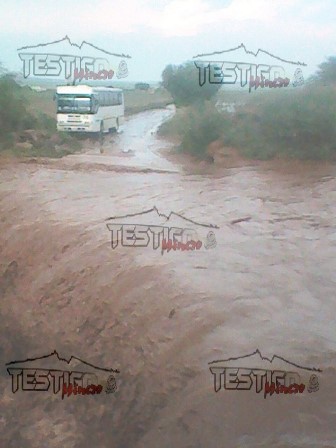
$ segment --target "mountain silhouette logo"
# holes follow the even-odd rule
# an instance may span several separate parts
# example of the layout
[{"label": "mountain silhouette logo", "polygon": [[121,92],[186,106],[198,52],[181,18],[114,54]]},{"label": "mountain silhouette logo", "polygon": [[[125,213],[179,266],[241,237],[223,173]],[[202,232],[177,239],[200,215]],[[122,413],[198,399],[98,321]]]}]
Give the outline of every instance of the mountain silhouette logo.
[{"label": "mountain silhouette logo", "polygon": [[231,357],[226,359],[216,360],[208,363],[209,365],[213,365],[219,363],[223,364],[244,359],[245,360],[249,359],[265,361],[270,362],[268,363],[273,364],[273,362],[280,361],[285,363],[289,366],[298,368],[303,370],[315,372],[322,372],[322,370],[317,368],[309,367],[305,367],[290,361],[289,361],[282,357],[275,354],[270,359],[262,355],[259,349],[256,349],[255,351],[249,354],[241,356],[235,357]]},{"label": "mountain silhouette logo", "polygon": [[80,51],[85,46],[90,48],[101,52],[106,54],[107,55],[114,56],[122,58],[126,58],[131,59],[131,56],[127,54],[123,54],[113,53],[103,49],[91,43],[84,40],[81,44],[77,44],[72,42],[68,36],[67,35],[61,39],[46,43],[41,43],[34,45],[24,46],[17,49],[17,51],[36,49],[44,48],[49,46],[62,43],[66,43],[70,45],[70,47],[78,48]]},{"label": "mountain silhouette logo", "polygon": [[56,350],[55,350],[49,354],[33,358],[28,358],[24,360],[18,360],[7,363],[6,366],[20,365],[28,363],[34,364],[36,366],[38,361],[43,360],[44,367],[46,364],[45,360],[49,360],[49,365],[55,361],[55,359],[57,363],[58,361],[60,366],[64,366],[64,364],[70,367],[72,363],[81,364],[92,369],[101,371],[108,372],[120,373],[119,370],[112,369],[99,367],[85,361],[75,356],[72,356],[68,359],[60,357],[60,356]]},{"label": "mountain silhouette logo", "polygon": [[[71,41],[67,35],[61,39],[49,42],[23,46],[17,49],[19,57],[23,62],[23,74],[25,79],[29,76],[48,77],[59,77],[64,75],[65,79],[75,77],[75,73],[90,72],[98,74],[111,69],[113,64],[113,72],[116,72],[119,79],[128,76],[128,69],[126,60],[131,58],[130,54],[112,52],[85,40],[79,44]],[[91,79],[107,79],[99,76]]]},{"label": "mountain silhouette logo", "polygon": [[180,218],[185,221],[193,224],[197,226],[205,227],[210,228],[219,229],[218,225],[200,223],[193,220],[189,219],[178,213],[171,211],[168,215],[159,212],[158,208],[155,205],[153,208],[140,212],[131,214],[127,214],[122,216],[115,216],[107,218],[106,221],[111,220],[120,219],[133,218],[131,217],[142,216],[147,215],[153,213],[159,217],[164,219],[165,222],[167,222],[174,216]]},{"label": "mountain silhouette logo", "polygon": [[284,59],[269,52],[260,48],[255,52],[248,50],[247,50],[246,46],[242,43],[236,47],[225,50],[208,53],[199,54],[195,56],[193,56],[193,59],[207,56],[220,55],[218,54],[230,53],[238,50],[242,48],[245,52],[245,54],[250,55],[254,55],[252,56],[258,57],[259,53],[267,55],[273,58],[285,63],[295,65],[306,66],[308,65],[302,62],[296,62]]}]

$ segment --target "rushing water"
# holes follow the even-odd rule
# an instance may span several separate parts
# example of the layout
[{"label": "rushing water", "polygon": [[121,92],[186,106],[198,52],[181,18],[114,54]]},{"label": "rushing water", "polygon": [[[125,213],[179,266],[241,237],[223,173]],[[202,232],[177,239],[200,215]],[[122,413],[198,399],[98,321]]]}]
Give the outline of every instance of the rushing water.
[{"label": "rushing water", "polygon": [[[1,333],[3,363],[48,354],[56,350],[64,359],[74,355],[95,365],[120,370],[117,393],[113,395],[60,397],[47,392],[11,392],[10,378],[4,365],[1,380],[1,434],[6,448],[177,447],[237,448],[246,447],[336,447],[335,419],[336,415],[335,368],[336,334],[335,319],[335,233],[336,167],[332,165],[281,168],[276,164],[254,163],[197,174],[189,164],[187,173],[177,162],[168,161],[158,151],[171,145],[155,136],[156,127],[173,112],[164,110],[142,113],[128,119],[121,134],[105,137],[102,155],[98,144],[90,143],[86,154],[69,156],[60,160],[4,164],[1,169]],[[217,246],[211,250],[160,253],[149,248],[111,248],[111,235],[106,226],[106,218],[144,212],[154,206],[167,216],[172,211],[195,221],[219,226],[215,231]],[[298,365],[322,369],[318,375],[320,388],[317,392],[294,395],[275,394],[266,398],[254,391],[214,390],[213,376],[209,370],[208,362],[251,354],[258,348],[264,357],[280,356]]]}]

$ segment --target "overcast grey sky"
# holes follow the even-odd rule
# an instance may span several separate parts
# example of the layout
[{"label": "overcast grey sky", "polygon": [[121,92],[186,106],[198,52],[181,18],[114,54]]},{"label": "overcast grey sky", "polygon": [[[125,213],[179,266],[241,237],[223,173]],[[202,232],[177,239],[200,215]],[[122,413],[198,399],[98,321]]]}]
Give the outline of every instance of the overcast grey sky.
[{"label": "overcast grey sky", "polygon": [[317,65],[324,61],[329,55],[336,55],[336,0],[328,0],[147,0],[60,0],[56,1],[44,0],[0,0],[0,61],[11,70],[22,70],[22,64],[17,51],[19,47],[58,40],[68,35],[72,42],[79,44],[85,40],[110,52],[125,53],[133,56],[129,64],[129,80],[160,80],[163,69],[169,63],[177,64],[192,58],[195,54],[224,50],[244,43],[248,49],[255,52],[261,48],[286,59],[306,62],[309,74],[314,72]]}]

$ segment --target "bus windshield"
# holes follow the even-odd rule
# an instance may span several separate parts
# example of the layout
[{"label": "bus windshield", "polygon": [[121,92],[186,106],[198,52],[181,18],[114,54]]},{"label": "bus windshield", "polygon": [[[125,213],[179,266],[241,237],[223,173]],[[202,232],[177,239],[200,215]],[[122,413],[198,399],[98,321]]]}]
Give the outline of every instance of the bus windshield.
[{"label": "bus windshield", "polygon": [[87,114],[89,113],[93,113],[92,102],[92,97],[88,96],[68,95],[63,94],[57,96],[57,113],[67,113],[71,112],[78,113],[83,113]]}]

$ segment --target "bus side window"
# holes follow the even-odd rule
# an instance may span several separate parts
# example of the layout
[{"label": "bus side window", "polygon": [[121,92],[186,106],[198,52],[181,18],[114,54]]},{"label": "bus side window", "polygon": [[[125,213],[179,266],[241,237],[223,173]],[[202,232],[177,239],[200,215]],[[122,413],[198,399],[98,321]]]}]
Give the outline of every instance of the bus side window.
[{"label": "bus side window", "polygon": [[109,92],[109,106],[112,106],[113,104],[113,93],[111,92]]},{"label": "bus side window", "polygon": [[120,93],[118,93],[118,105],[122,105],[122,94]]}]

